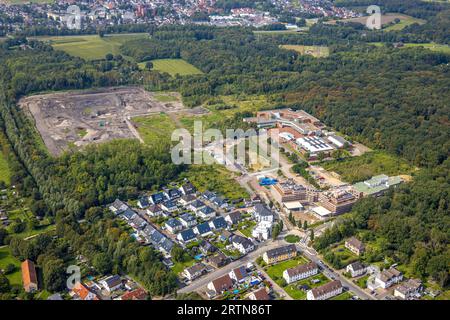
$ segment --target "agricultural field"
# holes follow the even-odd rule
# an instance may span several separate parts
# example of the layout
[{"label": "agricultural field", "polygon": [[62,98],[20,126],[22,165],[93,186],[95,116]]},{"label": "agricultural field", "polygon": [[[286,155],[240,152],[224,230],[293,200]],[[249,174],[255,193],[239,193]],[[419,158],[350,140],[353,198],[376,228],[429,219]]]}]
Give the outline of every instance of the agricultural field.
[{"label": "agricultural field", "polygon": [[342,180],[349,183],[355,183],[369,179],[373,176],[381,174],[385,174],[389,176],[402,175],[408,175],[417,170],[417,169],[408,164],[406,161],[381,151],[372,151],[358,157],[345,158],[340,160],[325,161],[318,164],[327,170],[335,172],[340,175]]},{"label": "agricultural field", "polygon": [[[387,31],[400,30],[404,28],[409,25],[416,23],[423,24],[427,21],[415,18],[407,15],[395,13],[387,13],[381,16],[381,22],[382,28]],[[361,16],[363,17],[352,18],[341,20],[333,20],[326,23],[331,24],[335,24],[338,22],[351,22],[360,23],[366,25],[369,16]],[[399,19],[400,21],[399,23],[395,24],[395,19]]]},{"label": "agricultural field", "polygon": [[69,54],[75,56],[88,60],[92,60],[103,59],[106,54],[110,53],[115,55],[120,53],[120,46],[127,41],[139,39],[144,39],[149,36],[145,33],[139,33],[135,34],[130,34],[108,35],[101,37],[97,35],[69,36],[49,37],[37,37],[36,39],[49,42],[52,46],[55,49],[64,51]]},{"label": "agricultural field", "polygon": [[[197,68],[189,63],[182,59],[157,59],[152,61],[153,65],[153,69],[162,72],[166,72],[172,76],[176,76],[177,74],[181,76],[189,75],[202,74],[202,71]],[[146,61],[139,64],[141,69],[145,67]]]},{"label": "agricultural field", "polygon": [[168,115],[164,113],[153,115],[136,117],[132,119],[133,122],[137,128],[139,134],[146,144],[150,145],[155,142],[164,139],[170,139],[172,132],[177,128],[175,124],[172,120]]},{"label": "agricultural field", "polygon": [[201,192],[208,190],[217,192],[230,200],[239,200],[248,197],[246,190],[238,184],[234,178],[233,174],[224,167],[217,164],[213,165],[194,165],[190,167],[188,171],[181,174],[180,179],[186,178],[193,183],[196,188]]},{"label": "agricultural field", "polygon": [[[10,183],[10,176],[11,174],[9,166],[6,158],[4,154],[0,151],[0,181],[2,181],[6,183],[8,186]],[[1,145],[0,148],[1,150]]]},{"label": "agricultural field", "polygon": [[325,46],[316,46],[296,45],[282,45],[281,48],[288,50],[293,50],[303,55],[310,55],[317,58],[325,57],[329,56],[330,52],[329,53],[329,48]]},{"label": "agricultural field", "polygon": [[5,269],[7,265],[11,264],[15,266],[15,270],[10,274],[6,275],[6,276],[9,280],[11,285],[17,285],[21,286],[22,282],[21,277],[21,269],[20,261],[13,256],[12,255],[10,250],[8,246],[3,246],[5,247],[0,248],[0,269]]}]

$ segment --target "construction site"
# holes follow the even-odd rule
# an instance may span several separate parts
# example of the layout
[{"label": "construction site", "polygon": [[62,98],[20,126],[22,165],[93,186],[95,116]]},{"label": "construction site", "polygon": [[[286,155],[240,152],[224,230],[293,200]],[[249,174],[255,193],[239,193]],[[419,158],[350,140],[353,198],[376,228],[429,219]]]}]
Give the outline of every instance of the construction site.
[{"label": "construction site", "polygon": [[166,93],[174,97],[169,102],[165,102],[156,94],[139,87],[120,87],[102,89],[38,95],[24,98],[18,103],[21,107],[34,121],[36,127],[51,155],[58,155],[69,148],[85,146],[92,143],[100,143],[116,139],[135,138],[141,140],[137,131],[131,120],[134,117],[164,112],[165,113],[178,112],[185,109],[177,93]]}]

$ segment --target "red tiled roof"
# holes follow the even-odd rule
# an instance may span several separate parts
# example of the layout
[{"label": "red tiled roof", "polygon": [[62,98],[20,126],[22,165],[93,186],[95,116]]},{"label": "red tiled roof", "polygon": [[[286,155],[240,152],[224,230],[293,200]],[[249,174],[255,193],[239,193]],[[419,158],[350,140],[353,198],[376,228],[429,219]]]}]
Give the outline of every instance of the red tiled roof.
[{"label": "red tiled roof", "polygon": [[146,300],[148,296],[147,292],[143,289],[142,288],[138,288],[138,289],[126,293],[120,298],[123,300]]},{"label": "red tiled roof", "polygon": [[28,286],[31,284],[35,284],[37,287],[38,282],[36,273],[35,264],[31,261],[27,259],[28,260],[23,261],[21,265],[22,275],[23,282],[24,286]]}]

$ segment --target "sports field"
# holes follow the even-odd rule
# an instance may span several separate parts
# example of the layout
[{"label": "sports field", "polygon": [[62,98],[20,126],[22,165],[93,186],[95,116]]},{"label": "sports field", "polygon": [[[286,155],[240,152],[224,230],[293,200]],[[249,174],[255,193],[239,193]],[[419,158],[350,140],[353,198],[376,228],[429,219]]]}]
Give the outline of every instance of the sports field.
[{"label": "sports field", "polygon": [[[169,73],[170,75],[174,76],[178,74],[184,76],[182,75],[187,75],[202,74],[202,72],[197,68],[184,60],[180,59],[158,59],[152,60],[153,66],[154,64],[153,70]],[[145,65],[145,62],[139,64],[142,69]]]},{"label": "sports field", "polygon": [[325,46],[315,46],[295,45],[282,45],[281,48],[288,50],[293,50],[303,55],[311,55],[318,58],[321,57],[325,57],[329,56],[329,48]]},{"label": "sports field", "polygon": [[71,55],[83,58],[89,60],[103,59],[106,54],[110,53],[115,55],[120,53],[119,47],[125,42],[130,40],[147,38],[149,36],[145,33],[141,33],[139,34],[104,35],[104,37],[100,37],[97,35],[69,36],[53,37],[39,37],[36,39],[49,41],[50,43],[55,49],[64,51]]}]

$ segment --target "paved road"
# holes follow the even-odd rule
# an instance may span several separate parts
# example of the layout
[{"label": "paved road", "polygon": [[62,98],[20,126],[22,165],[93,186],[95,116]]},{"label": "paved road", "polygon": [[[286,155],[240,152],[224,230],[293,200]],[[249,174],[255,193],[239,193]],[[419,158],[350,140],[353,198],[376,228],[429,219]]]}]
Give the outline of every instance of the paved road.
[{"label": "paved road", "polygon": [[367,293],[362,289],[352,282],[340,274],[324,264],[318,257],[317,252],[313,249],[304,245],[297,244],[297,248],[309,259],[317,264],[322,267],[322,271],[324,275],[331,279],[340,280],[343,286],[347,287],[361,299],[364,300],[374,300],[375,298]]},{"label": "paved road", "polygon": [[195,291],[200,289],[204,287],[211,281],[230,272],[233,269],[241,266],[253,261],[261,255],[266,251],[273,248],[277,247],[283,244],[283,242],[279,240],[274,241],[270,240],[262,244],[254,251],[248,254],[242,258],[238,260],[233,262],[222,268],[216,270],[194,281],[187,286],[178,290],[178,293],[187,293]]}]

